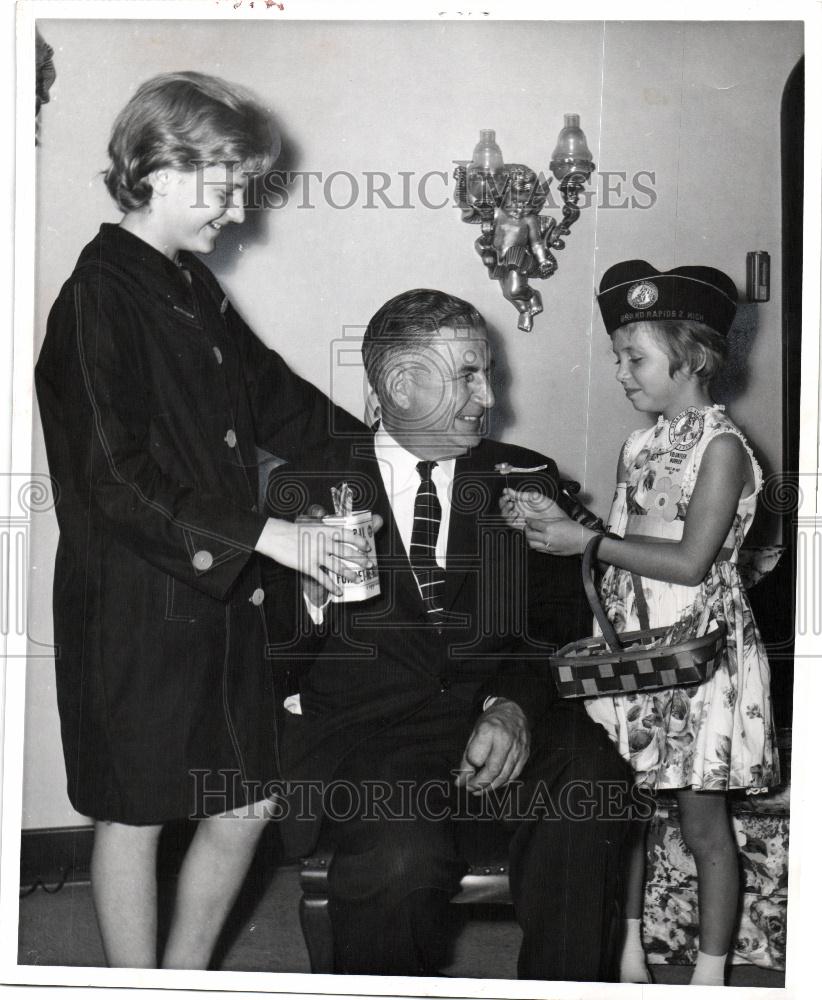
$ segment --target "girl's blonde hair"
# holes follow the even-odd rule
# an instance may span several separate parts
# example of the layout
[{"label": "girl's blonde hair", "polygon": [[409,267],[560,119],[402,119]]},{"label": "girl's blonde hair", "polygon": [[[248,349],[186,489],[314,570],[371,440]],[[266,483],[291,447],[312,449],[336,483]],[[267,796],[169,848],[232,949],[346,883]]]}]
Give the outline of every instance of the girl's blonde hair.
[{"label": "girl's blonde hair", "polygon": [[727,339],[706,324],[694,321],[676,320],[659,320],[655,321],[640,321],[627,324],[621,329],[628,329],[631,333],[643,331],[653,338],[656,343],[669,357],[669,374],[672,378],[677,371],[686,369],[704,384],[708,383],[718,374],[727,357]]},{"label": "girl's blonde hair", "polygon": [[148,177],[152,171],[166,167],[187,170],[220,163],[238,165],[250,176],[264,174],[278,155],[280,140],[271,117],[245,89],[216,77],[196,72],[177,72],[158,75],[143,83],[117,117],[112,130],[108,151],[111,163],[104,176],[107,189],[123,213],[146,206],[152,195],[152,187]]}]

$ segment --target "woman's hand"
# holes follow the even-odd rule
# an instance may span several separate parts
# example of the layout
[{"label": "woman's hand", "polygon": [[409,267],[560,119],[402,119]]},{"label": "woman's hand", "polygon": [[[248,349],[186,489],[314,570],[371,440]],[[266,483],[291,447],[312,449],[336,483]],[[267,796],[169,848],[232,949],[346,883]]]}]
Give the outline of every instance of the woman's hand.
[{"label": "woman's hand", "polygon": [[375,565],[372,543],[349,529],[326,525],[316,518],[299,518],[297,524],[275,518],[269,518],[255,547],[258,552],[313,579],[335,595],[340,596],[342,591],[329,574],[329,570],[351,581],[357,580],[358,571]]}]

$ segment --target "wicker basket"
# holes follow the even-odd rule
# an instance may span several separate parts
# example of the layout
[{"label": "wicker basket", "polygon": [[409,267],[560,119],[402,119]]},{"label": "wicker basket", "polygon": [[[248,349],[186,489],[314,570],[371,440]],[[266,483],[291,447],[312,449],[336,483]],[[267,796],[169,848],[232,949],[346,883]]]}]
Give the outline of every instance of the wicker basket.
[{"label": "wicker basket", "polygon": [[565,645],[548,661],[561,698],[595,697],[698,684],[712,676],[724,649],[726,628],[721,622],[705,634],[670,644],[673,626],[652,629],[648,627],[648,618],[639,578],[634,579],[641,630],[617,634],[604,612],[593,582],[594,561],[602,535],[597,535],[589,543],[583,556],[582,575],[588,601],[603,633]]}]

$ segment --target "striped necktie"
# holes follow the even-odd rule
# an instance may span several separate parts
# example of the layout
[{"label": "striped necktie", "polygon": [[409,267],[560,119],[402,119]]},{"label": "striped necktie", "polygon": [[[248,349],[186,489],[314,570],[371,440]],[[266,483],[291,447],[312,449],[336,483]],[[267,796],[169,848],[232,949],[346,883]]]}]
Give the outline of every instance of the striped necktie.
[{"label": "striped necktie", "polygon": [[442,515],[442,509],[431,475],[436,462],[421,461],[416,465],[421,481],[415,499],[413,526],[410,545],[409,558],[425,607],[429,622],[440,623],[444,618],[443,598],[444,594],[445,572],[436,562],[436,548]]}]

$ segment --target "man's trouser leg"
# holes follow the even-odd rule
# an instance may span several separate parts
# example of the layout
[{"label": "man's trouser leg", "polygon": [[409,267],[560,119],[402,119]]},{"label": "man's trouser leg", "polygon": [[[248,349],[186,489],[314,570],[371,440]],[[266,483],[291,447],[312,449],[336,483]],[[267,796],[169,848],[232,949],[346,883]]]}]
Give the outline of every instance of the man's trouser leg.
[{"label": "man's trouser leg", "polygon": [[361,808],[356,816],[329,820],[336,851],[329,873],[330,911],[334,935],[335,971],[339,973],[397,975],[436,975],[446,962],[451,938],[447,928],[450,898],[455,894],[467,866],[457,857],[450,814],[452,750],[433,747],[397,748],[393,739],[368,743],[345,767],[346,779]]},{"label": "man's trouser leg", "polygon": [[536,746],[526,771],[525,798],[545,808],[543,818],[521,822],[510,845],[511,885],[517,918],[524,932],[517,970],[520,978],[568,981],[613,981],[619,920],[623,849],[631,800],[632,774],[601,728],[581,712],[562,706],[553,709],[543,746]]}]

